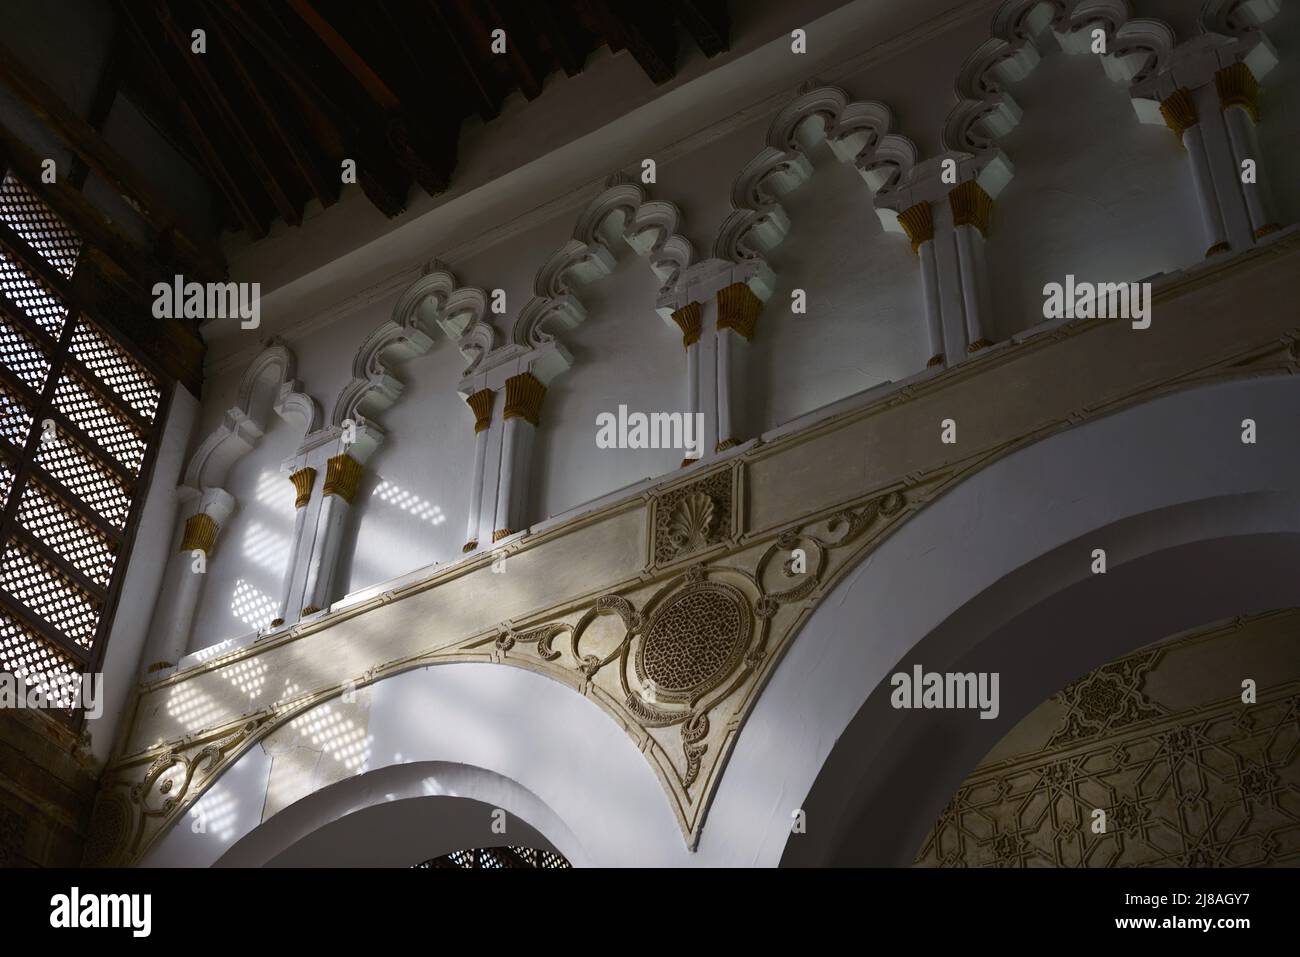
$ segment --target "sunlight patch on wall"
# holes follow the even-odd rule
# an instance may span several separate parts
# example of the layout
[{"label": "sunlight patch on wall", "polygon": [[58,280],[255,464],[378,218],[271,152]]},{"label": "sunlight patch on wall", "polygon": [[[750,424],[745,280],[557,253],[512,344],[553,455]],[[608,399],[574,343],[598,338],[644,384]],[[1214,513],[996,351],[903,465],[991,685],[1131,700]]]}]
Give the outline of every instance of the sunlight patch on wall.
[{"label": "sunlight patch on wall", "polygon": [[416,518],[435,526],[440,525],[447,519],[441,508],[388,480],[383,480],[377,484],[371,497],[398,508]]},{"label": "sunlight patch on wall", "polygon": [[230,606],[231,613],[246,625],[255,630],[261,630],[268,627],[278,611],[278,603],[270,596],[256,588],[246,580],[241,578],[236,583]]}]

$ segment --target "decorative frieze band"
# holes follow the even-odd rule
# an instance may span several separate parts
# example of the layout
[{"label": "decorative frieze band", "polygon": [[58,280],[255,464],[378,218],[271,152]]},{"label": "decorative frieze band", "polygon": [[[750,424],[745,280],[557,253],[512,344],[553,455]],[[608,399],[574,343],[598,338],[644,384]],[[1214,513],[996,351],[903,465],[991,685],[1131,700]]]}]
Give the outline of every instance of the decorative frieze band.
[{"label": "decorative frieze band", "polygon": [[213,518],[205,513],[201,512],[189,517],[186,521],[179,552],[188,552],[196,550],[202,551],[206,555],[210,555],[214,545],[219,526]]},{"label": "decorative frieze band", "polygon": [[289,478],[296,491],[295,508],[300,509],[306,506],[309,502],[317,470],[310,467],[306,467],[292,473]]},{"label": "decorative frieze band", "polygon": [[490,426],[491,422],[493,401],[495,394],[493,390],[484,388],[467,396],[466,401],[475,416],[475,425],[474,429],[476,434],[487,430]]},{"label": "decorative frieze band", "polygon": [[546,391],[545,385],[531,373],[525,372],[506,379],[506,397],[503,418],[507,420],[518,417],[524,419],[536,428],[539,424],[541,407]]},{"label": "decorative frieze band", "polygon": [[328,459],[326,476],[323,489],[323,496],[336,495],[351,505],[357,491],[364,470],[362,465],[348,454],[344,453]]},{"label": "decorative frieze band", "polygon": [[730,328],[747,340],[752,339],[763,302],[745,282],[737,282],[718,290],[717,297],[718,311],[717,326],[718,330]]}]

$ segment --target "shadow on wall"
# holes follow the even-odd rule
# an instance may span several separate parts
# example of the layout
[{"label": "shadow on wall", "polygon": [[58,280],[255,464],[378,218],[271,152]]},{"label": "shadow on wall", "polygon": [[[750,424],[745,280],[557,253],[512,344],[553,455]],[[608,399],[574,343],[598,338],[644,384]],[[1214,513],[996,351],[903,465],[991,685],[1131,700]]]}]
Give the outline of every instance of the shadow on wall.
[{"label": "shadow on wall", "polygon": [[1140,123],[1125,87],[1108,79],[1097,57],[1054,52],[1045,56],[1030,77],[1009,87],[1025,114],[1019,126],[999,142],[1015,162],[1016,174],[994,206],[987,253],[994,301],[994,341],[1002,341],[1043,321],[1044,284],[1064,282],[1067,273],[1089,282],[1135,281],[1195,264],[1204,257],[1198,206],[1185,151],[1166,126]]},{"label": "shadow on wall", "polygon": [[1261,122],[1258,128],[1259,146],[1265,156],[1261,168],[1273,172],[1267,185],[1276,203],[1280,221],[1285,224],[1300,221],[1300,177],[1294,176],[1296,161],[1300,154],[1300,97],[1282,94],[1282,90],[1296,90],[1300,83],[1300,4],[1284,4],[1279,14],[1266,25],[1268,35],[1278,52],[1279,62],[1268,77],[1268,84],[1261,98]]}]

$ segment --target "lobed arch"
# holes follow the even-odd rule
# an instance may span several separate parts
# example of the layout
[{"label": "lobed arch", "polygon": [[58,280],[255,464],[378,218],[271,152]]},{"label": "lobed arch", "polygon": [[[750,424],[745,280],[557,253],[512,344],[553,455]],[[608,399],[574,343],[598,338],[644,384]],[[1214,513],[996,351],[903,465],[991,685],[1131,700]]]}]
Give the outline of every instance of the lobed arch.
[{"label": "lobed arch", "polygon": [[[713,256],[727,261],[762,260],[764,255],[782,242],[790,229],[790,219],[779,199],[807,181],[814,173],[807,154],[824,141],[839,161],[855,167],[873,194],[892,188],[907,178],[918,160],[915,143],[894,130],[894,116],[885,104],[874,101],[854,101],[842,88],[809,84],[773,118],[766,136],[766,145],[747,163],[733,183],[731,195],[732,211],[724,218],[713,243]],[[878,214],[885,229],[901,233],[896,216],[886,212]]]},{"label": "lobed arch", "polygon": [[222,486],[235,462],[250,451],[265,432],[270,414],[275,414],[309,433],[319,428],[321,416],[320,407],[316,400],[304,392],[296,377],[296,358],[288,345],[278,338],[271,338],[265,347],[250,363],[240,380],[237,401],[223,416],[221,423],[204,439],[190,459],[182,483],[183,488],[199,493]]},{"label": "lobed arch", "polygon": [[[547,349],[559,341],[565,331],[578,327],[588,314],[577,292],[584,286],[610,275],[614,270],[618,252],[625,246],[645,260],[660,283],[661,294],[671,289],[683,272],[691,266],[695,258],[694,245],[681,233],[683,214],[673,202],[648,199],[644,189],[618,172],[607,179],[603,189],[578,215],[571,239],[564,242],[541,264],[534,279],[533,298],[523,306],[511,329],[512,344],[529,349]],[[658,309],[663,318],[670,322],[671,309]]]},{"label": "lobed arch", "polygon": [[470,375],[496,346],[492,324],[486,320],[488,298],[484,290],[477,287],[462,287],[448,268],[435,260],[427,265],[424,274],[401,294],[389,318],[367,334],[354,355],[351,379],[339,392],[333,403],[329,423],[332,428],[341,429],[345,421],[374,424],[371,420],[393,405],[402,394],[403,384],[391,371],[388,363],[423,355],[433,346],[435,328],[454,344],[469,363],[464,374]]}]

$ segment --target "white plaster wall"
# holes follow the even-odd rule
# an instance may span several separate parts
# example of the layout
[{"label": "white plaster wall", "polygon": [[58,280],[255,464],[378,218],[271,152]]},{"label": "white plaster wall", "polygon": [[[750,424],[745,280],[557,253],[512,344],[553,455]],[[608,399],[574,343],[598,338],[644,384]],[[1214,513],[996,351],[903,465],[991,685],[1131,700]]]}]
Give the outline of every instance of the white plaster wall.
[{"label": "white plaster wall", "polygon": [[124,708],[137,680],[141,656],[168,560],[175,546],[174,531],[177,507],[175,490],[185,467],[185,452],[200,403],[182,386],[176,385],[171,398],[131,555],[115,614],[103,665],[105,697],[103,715],[99,720],[88,719],[87,728],[91,733],[93,757],[101,762],[109,759]]},{"label": "white plaster wall", "polygon": [[[661,787],[629,737],[582,695],[532,672],[486,663],[444,665],[405,673],[373,684],[361,775],[406,762],[445,761],[487,769],[536,795],[569,833],[549,829],[537,814],[529,821],[570,859],[608,865],[769,866],[778,863],[789,839],[792,811],[801,807],[839,735],[900,659],[1006,576],[1057,562],[1067,544],[1077,548],[1076,579],[1087,578],[1091,537],[1107,535],[1112,570],[1185,544],[1260,533],[1300,535],[1300,452],[1287,431],[1300,413],[1300,389],[1288,376],[1205,387],[1166,397],[1060,433],[997,461],[922,510],[902,526],[822,601],[782,659],[742,730],[706,820],[698,852],[688,853]],[[258,824],[267,780],[262,749],[256,746],[215,782],[241,811],[224,846],[194,840],[182,825],[166,836],[145,863],[207,865]],[[312,829],[313,822],[284,817],[292,832],[276,837],[277,819],[269,820],[263,849],[285,846]],[[1260,424],[1261,443],[1253,447],[1240,444],[1239,421],[1248,414]],[[1013,615],[1037,596],[1018,592],[992,615]],[[1089,669],[1115,656],[1117,649],[1099,642]],[[320,808],[314,827],[335,819],[339,809]],[[1087,660],[1090,648],[1076,641],[1070,655]],[[460,796],[482,799],[489,791],[466,786]],[[1141,645],[1169,633],[1134,636]],[[1300,586],[1279,568],[1292,590]]]},{"label": "white plaster wall", "polygon": [[[839,163],[824,143],[813,151],[813,178],[781,200],[793,223],[785,241],[766,257],[777,274],[776,290],[763,312],[751,345],[737,350],[748,362],[748,381],[744,390],[744,438],[759,434],[815,409],[887,381],[902,379],[924,368],[929,355],[922,303],[918,262],[905,235],[883,231],[866,184],[853,166]],[[791,314],[792,290],[806,291],[808,314]]]},{"label": "white plaster wall", "polygon": [[247,455],[231,468],[225,486],[239,505],[220,532],[215,549],[209,560],[189,645],[191,651],[267,627],[277,612],[291,544],[295,509],[293,486],[279,468],[282,460],[292,455],[302,440],[302,428],[272,415],[265,433],[252,454]]},{"label": "white plaster wall", "polygon": [[1206,253],[1196,198],[1183,148],[1164,124],[1140,124],[1124,87],[1109,80],[1096,57],[1055,52],[1044,57],[1034,72],[1009,90],[1025,112],[1020,126],[999,143],[1015,166],[1015,177],[993,206],[987,251],[993,295],[993,325],[985,334],[995,342],[1043,321],[1043,285],[1049,282],[1064,282],[1068,272],[1081,281],[1111,282],[1132,281],[1199,262]]},{"label": "white plaster wall", "polygon": [[621,403],[631,412],[684,412],[686,408],[685,356],[680,329],[663,321],[653,310],[658,283],[647,263],[629,249],[614,252],[620,256],[614,273],[583,288],[580,295],[589,313],[584,323],[563,338],[575,361],[572,369],[550,386],[542,410],[540,439],[535,450],[530,522],[540,521],[639,480],[677,469],[686,453],[680,449],[599,449],[596,444],[596,415],[606,412],[616,414]]},{"label": "white plaster wall", "polygon": [[466,362],[454,346],[438,333],[430,352],[393,366],[394,374],[406,385],[398,401],[378,417],[388,436],[369,462],[349,516],[351,523],[343,543],[338,579],[343,585],[338,597],[433,563],[459,559],[465,539],[465,517],[468,511],[474,438],[472,413],[455,389]]}]

